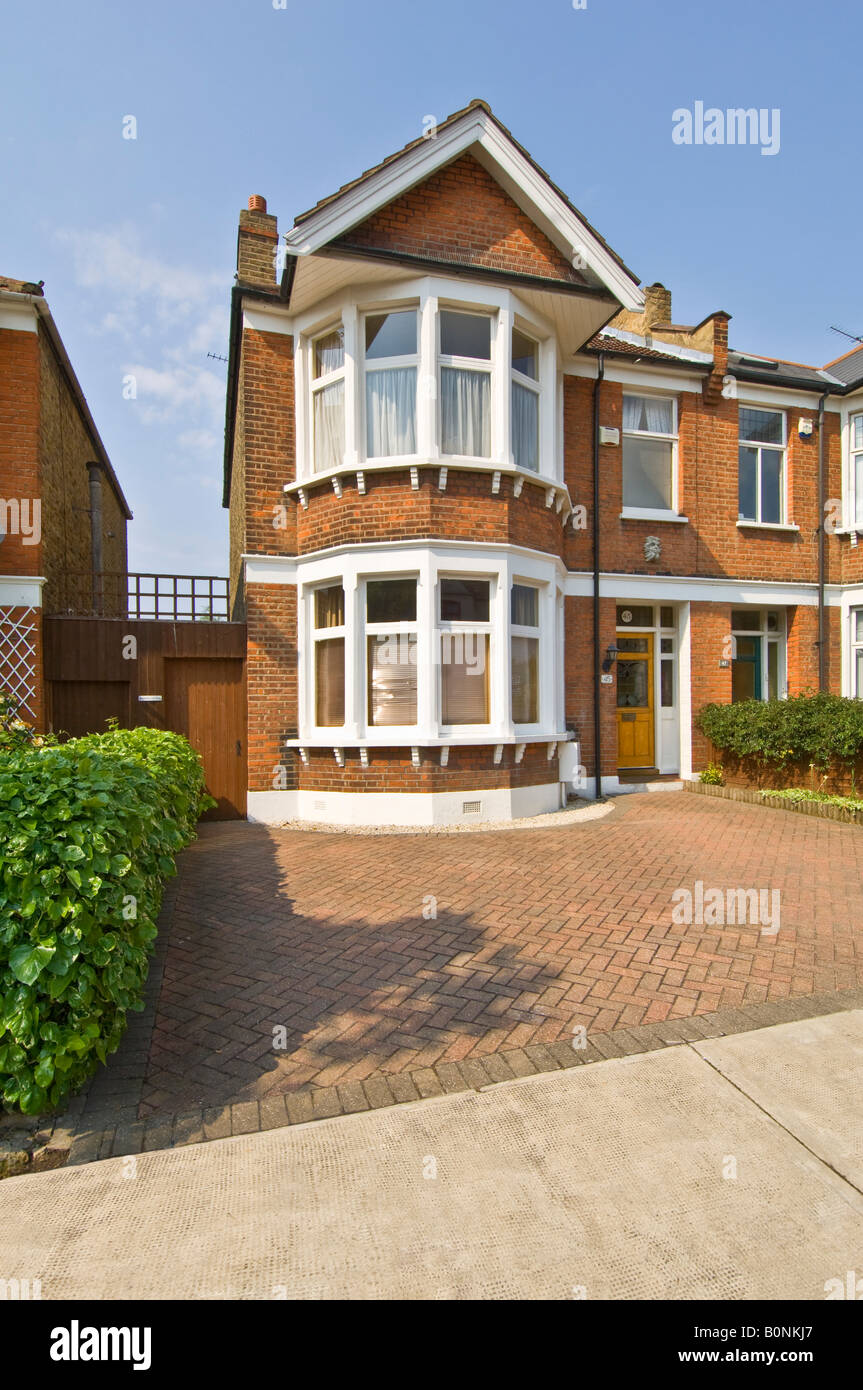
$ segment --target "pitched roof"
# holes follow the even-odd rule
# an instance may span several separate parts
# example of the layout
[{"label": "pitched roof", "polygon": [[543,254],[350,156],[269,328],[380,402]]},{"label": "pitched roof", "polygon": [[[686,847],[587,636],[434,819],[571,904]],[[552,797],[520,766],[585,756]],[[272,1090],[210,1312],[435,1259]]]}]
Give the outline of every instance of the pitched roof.
[{"label": "pitched roof", "polygon": [[842,379],[823,368],[746,353],[729,349],[728,368],[732,375],[761,384],[774,384],[798,386],[803,389],[816,390],[820,392],[845,385]]},{"label": "pitched roof", "polygon": [[831,376],[848,385],[855,383],[863,379],[863,344],[848,351],[825,365],[825,370],[829,370]]},{"label": "pitched roof", "polygon": [[637,360],[652,360],[704,370],[708,370],[712,363],[712,357],[708,354],[680,345],[663,343],[654,338],[648,340],[641,335],[607,326],[585,344],[584,351],[592,353],[601,352]]}]

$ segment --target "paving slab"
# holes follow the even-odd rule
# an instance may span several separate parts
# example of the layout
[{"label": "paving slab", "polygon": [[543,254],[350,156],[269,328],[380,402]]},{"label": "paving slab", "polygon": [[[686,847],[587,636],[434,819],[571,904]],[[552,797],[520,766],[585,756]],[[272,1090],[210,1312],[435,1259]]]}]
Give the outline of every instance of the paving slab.
[{"label": "paving slab", "polygon": [[[795,1136],[783,1069],[815,1047],[832,1058],[839,1096],[826,1100],[827,1128],[858,1095],[854,1069],[863,1032],[863,1013],[822,1019],[814,1043],[795,1035],[808,1021],[708,1045],[717,1052],[733,1040],[737,1065],[760,1078],[757,1103],[690,1044],[508,1081],[496,1086],[192,1146],[140,1154],[133,1166],[119,1158],[9,1179],[0,1184],[0,1266],[6,1278],[42,1279],[43,1298],[218,1299],[559,1299],[606,1299],[822,1300],[826,1282],[859,1267],[863,1239],[863,1195]],[[807,1136],[824,1123],[814,1085],[801,1121]],[[772,1044],[775,1063],[751,1061]],[[774,1086],[781,1122],[770,1117]]]}]

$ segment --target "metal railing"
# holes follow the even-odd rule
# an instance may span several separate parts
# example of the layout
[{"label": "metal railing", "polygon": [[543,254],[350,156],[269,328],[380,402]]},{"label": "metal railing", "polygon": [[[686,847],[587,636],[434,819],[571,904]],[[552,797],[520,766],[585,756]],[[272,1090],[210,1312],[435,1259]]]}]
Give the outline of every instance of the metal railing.
[{"label": "metal railing", "polygon": [[47,616],[92,616],[138,620],[209,622],[226,622],[229,617],[229,581],[227,577],[104,572],[95,576],[90,572],[65,571],[49,578],[45,588],[45,612]]}]

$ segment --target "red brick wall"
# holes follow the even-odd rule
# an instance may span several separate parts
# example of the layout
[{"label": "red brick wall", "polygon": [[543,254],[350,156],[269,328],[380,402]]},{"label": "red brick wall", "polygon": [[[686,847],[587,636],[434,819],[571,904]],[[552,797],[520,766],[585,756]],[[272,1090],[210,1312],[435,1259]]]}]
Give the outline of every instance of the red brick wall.
[{"label": "red brick wall", "polygon": [[246,595],[248,720],[248,770],[250,790],[278,790],[281,784],[273,779],[275,771],[280,766],[291,770],[292,765],[284,747],[285,738],[297,737],[297,712],[296,587],[291,585],[254,585],[248,587]]},{"label": "red brick wall", "polygon": [[449,467],[445,492],[438,491],[438,468],[421,470],[418,491],[413,491],[408,470],[371,472],[365,474],[366,495],[358,493],[354,473],[341,477],[343,497],[337,498],[330,483],[310,487],[306,510],[293,500],[298,548],[301,554],[341,544],[430,538],[516,544],[559,555],[564,522],[554,509],[546,507],[546,489],[526,482],[519,498],[514,497],[512,478],[502,477],[498,495],[491,494],[492,473],[468,473]]},{"label": "red brick wall", "polygon": [[[732,687],[731,648],[728,639],[731,633],[731,605],[691,602],[690,612],[692,740],[692,764],[694,772],[703,769],[709,760],[709,744],[694,722],[699,710],[707,703],[730,703]],[[719,665],[724,659],[730,663],[726,668]]]},{"label": "red brick wall", "polygon": [[[594,661],[593,650],[593,597],[570,597],[565,598],[565,707],[566,725],[574,725],[577,737],[581,743],[582,761],[589,777],[595,776],[595,750],[593,704]],[[601,714],[602,776],[616,774],[617,765],[617,743],[616,688],[614,684],[601,687]],[[616,641],[616,603],[614,599],[600,598],[600,649],[602,653]]]},{"label": "red brick wall", "polygon": [[[4,499],[41,498],[39,458],[39,401],[40,359],[39,338],[36,332],[0,329],[0,496]],[[9,534],[0,547],[0,574],[40,575],[41,545],[23,545],[24,536]]]},{"label": "red brick wall", "polygon": [[302,789],[324,792],[402,792],[435,793],[501,789],[542,785],[559,781],[557,758],[548,761],[546,744],[527,744],[520,763],[516,764],[514,746],[504,746],[501,763],[495,766],[492,746],[450,748],[447,767],[440,767],[440,749],[420,749],[421,762],[418,768],[413,766],[410,748],[369,749],[369,768],[362,767],[358,750],[346,749],[344,767],[338,767],[331,749],[309,749],[309,765],[303,765],[298,754],[293,754],[297,785]]},{"label": "red brick wall", "polygon": [[577,283],[585,281],[472,155],[466,153],[341,237],[335,245],[395,251],[426,258]]}]

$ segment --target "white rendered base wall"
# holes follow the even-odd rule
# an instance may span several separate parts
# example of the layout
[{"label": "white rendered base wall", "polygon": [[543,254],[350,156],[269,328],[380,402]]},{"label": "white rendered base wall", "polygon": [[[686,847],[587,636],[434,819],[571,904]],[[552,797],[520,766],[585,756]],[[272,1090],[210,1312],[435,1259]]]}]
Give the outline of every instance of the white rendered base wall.
[{"label": "white rendered base wall", "polygon": [[[441,793],[347,793],[306,790],[249,791],[247,795],[247,816],[250,821],[276,825],[293,820],[346,826],[368,827],[398,825],[410,827],[511,820],[539,815],[558,810],[561,804],[561,784],[556,781],[548,784],[511,789],[471,790]],[[465,803],[479,803],[480,810],[464,811]]]}]

